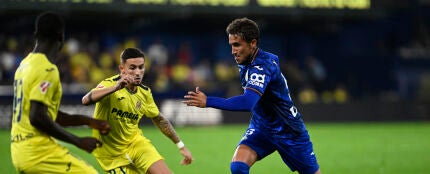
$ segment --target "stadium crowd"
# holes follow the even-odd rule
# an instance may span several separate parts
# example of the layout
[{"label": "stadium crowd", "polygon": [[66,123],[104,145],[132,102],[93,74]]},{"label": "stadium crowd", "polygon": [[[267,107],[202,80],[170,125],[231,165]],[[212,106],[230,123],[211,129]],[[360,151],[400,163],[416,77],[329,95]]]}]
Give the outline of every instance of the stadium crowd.
[{"label": "stadium crowd", "polygon": [[[184,41],[175,52],[171,51],[164,45],[160,39],[156,39],[152,44],[145,48],[146,60],[146,74],[144,82],[151,87],[155,94],[165,94],[173,97],[182,95],[184,91],[191,89],[195,86],[199,86],[204,89],[212,93],[220,93],[227,96],[240,93],[241,89],[232,81],[238,78],[237,68],[233,59],[221,59],[213,62],[209,59],[201,59],[193,61],[195,59],[188,42]],[[119,58],[120,51],[127,47],[139,47],[139,40],[135,38],[129,38],[117,43],[110,49],[100,50],[100,41],[94,40],[86,41],[85,37],[81,38],[69,37],[66,42],[65,47],[61,53],[62,60],[56,63],[59,65],[62,80],[69,93],[80,93],[93,87],[107,75],[113,75],[117,74],[117,67],[119,63]],[[302,90],[296,93],[302,103],[310,103],[318,101],[319,96],[325,100],[331,100],[330,92],[333,92],[336,102],[346,102],[348,95],[344,86],[339,86],[332,91],[324,90],[323,85],[325,79],[327,75],[324,65],[314,57],[310,56],[306,58],[306,66],[301,69],[295,60],[290,61],[283,66],[288,79],[291,79],[290,85]],[[31,35],[22,38],[10,37],[6,37],[1,55],[1,83],[4,85],[11,84],[13,80],[13,72],[19,64],[23,57],[24,53],[31,51],[31,47],[26,46],[22,47],[23,43],[31,44]]]},{"label": "stadium crowd", "polygon": [[[320,22],[321,28],[317,29],[311,27],[318,21],[309,21],[300,23],[276,24],[269,20],[263,21],[262,32],[265,39],[261,43],[276,50],[285,50],[277,53],[280,57],[284,73],[287,77],[294,98],[301,103],[342,103],[367,97],[382,96],[386,99],[408,98],[416,96],[413,91],[422,87],[422,77],[417,77],[413,82],[408,75],[402,82],[402,67],[400,55],[397,51],[418,37],[407,33],[411,30],[399,24],[387,25],[387,21],[380,21]],[[231,55],[229,46],[225,41],[225,33],[220,33],[225,26],[203,26],[199,23],[199,19],[188,19],[189,25],[178,25],[184,21],[172,22],[168,21],[149,24],[134,25],[129,29],[105,29],[109,27],[95,24],[85,29],[79,28],[76,23],[71,22],[70,30],[66,31],[66,42],[61,53],[62,60],[56,63],[59,67],[65,93],[80,94],[93,87],[106,76],[116,74],[120,51],[128,47],[135,47],[140,48],[146,53],[146,74],[144,83],[151,87],[155,95],[162,97],[170,97],[179,98],[183,96],[184,92],[198,86],[208,92],[229,96],[240,93],[242,89],[233,81],[238,78],[237,68]],[[14,71],[23,57],[32,50],[33,38],[30,30],[24,30],[17,34],[13,28],[22,28],[31,26],[31,18],[1,29],[0,36],[0,85],[11,85]],[[168,25],[177,26],[175,30],[167,31]],[[394,27],[395,31],[383,31],[388,27]],[[191,26],[201,26],[203,27],[198,29]]]}]

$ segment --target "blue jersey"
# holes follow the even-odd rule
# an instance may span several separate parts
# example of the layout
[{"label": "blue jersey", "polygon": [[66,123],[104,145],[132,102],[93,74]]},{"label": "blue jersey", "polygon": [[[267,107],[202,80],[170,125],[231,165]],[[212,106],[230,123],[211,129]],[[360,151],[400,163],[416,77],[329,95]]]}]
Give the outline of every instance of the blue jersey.
[{"label": "blue jersey", "polygon": [[273,133],[283,132],[285,131],[295,133],[301,133],[306,131],[306,128],[299,112],[298,112],[291,99],[286,79],[280,69],[278,56],[268,52],[259,49],[257,55],[251,63],[246,65],[239,65],[241,84],[244,89],[249,88],[259,93],[261,97],[260,99],[251,110],[252,116],[250,123],[250,128],[255,128]]},{"label": "blue jersey", "polygon": [[232,97],[228,99],[208,96],[206,102],[206,106],[221,109],[235,111],[251,111],[252,117],[248,128],[239,143],[239,145],[246,145],[255,151],[257,155],[257,160],[260,160],[276,151],[280,154],[285,164],[287,164],[292,171],[299,171],[299,173],[308,174],[315,173],[319,168],[309,135],[299,112],[298,112],[291,99],[287,82],[280,69],[278,56],[258,49],[256,54],[251,62],[244,65],[239,65],[241,84],[245,90],[243,95]]}]

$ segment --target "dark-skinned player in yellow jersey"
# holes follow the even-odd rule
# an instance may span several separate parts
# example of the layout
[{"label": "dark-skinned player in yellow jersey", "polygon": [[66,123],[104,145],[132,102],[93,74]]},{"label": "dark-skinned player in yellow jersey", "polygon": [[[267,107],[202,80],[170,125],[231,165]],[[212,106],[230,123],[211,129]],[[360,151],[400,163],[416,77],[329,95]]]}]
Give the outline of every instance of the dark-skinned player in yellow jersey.
[{"label": "dark-skinned player in yellow jersey", "polygon": [[88,173],[92,174],[98,172],[91,166],[74,156],[64,147],[57,143],[56,139],[72,144],[90,153],[99,146],[103,145],[98,139],[91,137],[79,137],[65,130],[61,126],[67,126],[88,125],[104,134],[108,134],[110,127],[106,121],[94,119],[83,115],[71,115],[59,110],[60,103],[62,95],[62,89],[58,69],[56,65],[52,63],[56,60],[64,42],[64,21],[59,15],[51,12],[45,12],[38,16],[36,20],[35,33],[36,42],[33,51],[28,56],[23,59],[15,73],[14,82],[14,91],[13,112],[11,136],[11,149],[12,161],[18,173],[73,173],[77,174]]}]

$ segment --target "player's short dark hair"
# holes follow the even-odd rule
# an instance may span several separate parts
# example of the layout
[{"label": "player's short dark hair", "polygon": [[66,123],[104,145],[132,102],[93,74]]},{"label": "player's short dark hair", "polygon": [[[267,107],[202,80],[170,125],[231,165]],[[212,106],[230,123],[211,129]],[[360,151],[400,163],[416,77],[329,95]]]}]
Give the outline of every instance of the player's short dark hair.
[{"label": "player's short dark hair", "polygon": [[36,18],[35,26],[35,30],[34,34],[36,39],[58,40],[62,40],[64,36],[64,32],[65,26],[64,22],[61,16],[53,12],[45,12],[41,14]]},{"label": "player's short dark hair", "polygon": [[126,48],[121,54],[121,62],[123,63],[128,59],[132,58],[136,58],[140,57],[144,58],[144,54],[140,49],[136,48]]},{"label": "player's short dark hair", "polygon": [[249,43],[254,39],[256,39],[258,43],[260,37],[260,33],[259,28],[256,22],[247,18],[239,18],[234,20],[227,26],[226,30],[227,34],[238,35],[242,37],[245,41]]}]

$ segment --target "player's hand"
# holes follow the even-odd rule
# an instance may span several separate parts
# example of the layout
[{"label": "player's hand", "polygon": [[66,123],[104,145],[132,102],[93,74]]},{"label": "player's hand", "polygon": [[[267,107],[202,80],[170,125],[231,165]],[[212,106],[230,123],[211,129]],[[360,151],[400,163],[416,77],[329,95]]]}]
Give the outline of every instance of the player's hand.
[{"label": "player's hand", "polygon": [[118,90],[123,88],[127,85],[131,83],[132,83],[133,79],[134,78],[132,78],[128,75],[124,74],[126,73],[121,73],[121,78],[120,78],[115,86],[115,90],[116,89]]},{"label": "player's hand", "polygon": [[184,147],[180,149],[180,152],[183,157],[184,155],[184,159],[181,161],[181,165],[188,165],[192,163],[193,159],[191,152],[185,147]]},{"label": "player's hand", "polygon": [[84,138],[79,138],[78,142],[77,147],[86,151],[89,153],[91,153],[95,148],[103,146],[102,145],[102,144],[98,139],[91,137],[82,137]]},{"label": "player's hand", "polygon": [[110,126],[107,121],[103,120],[93,119],[91,119],[89,123],[89,127],[91,127],[91,128],[99,130],[100,134],[104,135],[108,134],[110,130]]},{"label": "player's hand", "polygon": [[187,100],[181,101],[186,104],[188,105],[186,106],[194,106],[203,108],[206,107],[206,101],[207,97],[206,94],[199,90],[199,87],[196,87],[196,91],[188,91],[187,95],[186,95],[183,97]]}]

